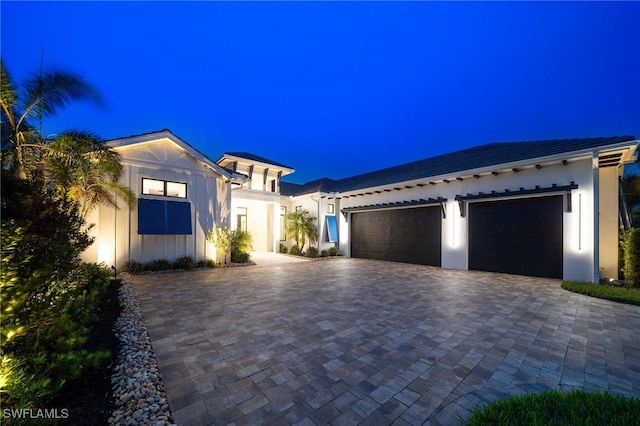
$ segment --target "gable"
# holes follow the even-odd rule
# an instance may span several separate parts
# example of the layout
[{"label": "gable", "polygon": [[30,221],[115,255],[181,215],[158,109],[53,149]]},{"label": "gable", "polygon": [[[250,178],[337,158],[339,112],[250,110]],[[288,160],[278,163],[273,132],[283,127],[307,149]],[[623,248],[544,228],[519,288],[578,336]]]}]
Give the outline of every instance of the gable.
[{"label": "gable", "polygon": [[177,168],[193,170],[201,169],[203,166],[198,163],[193,156],[170,141],[166,139],[161,139],[156,141],[133,145],[121,148],[116,148],[116,151],[120,153],[123,163],[128,163],[147,166],[160,165],[171,168]]},{"label": "gable", "polygon": [[187,170],[212,172],[223,178],[232,179],[231,173],[211,160],[168,130],[159,131],[105,142],[109,146],[122,156],[122,162],[150,167],[156,167],[161,166],[167,168]]}]

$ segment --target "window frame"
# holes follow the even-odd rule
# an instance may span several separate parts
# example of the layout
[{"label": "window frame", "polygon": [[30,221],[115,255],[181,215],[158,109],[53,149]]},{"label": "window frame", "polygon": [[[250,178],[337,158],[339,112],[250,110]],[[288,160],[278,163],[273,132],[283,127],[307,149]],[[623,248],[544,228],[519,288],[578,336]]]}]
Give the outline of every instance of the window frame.
[{"label": "window frame", "polygon": [[280,206],[280,241],[287,241],[286,230],[286,221],[287,207],[285,206]]},{"label": "window frame", "polygon": [[[239,230],[244,232],[248,232],[248,208],[246,207],[236,207],[236,229],[240,229]],[[244,221],[243,221],[239,218],[244,218]],[[239,221],[240,223],[237,222]]]},{"label": "window frame", "polygon": [[[171,198],[186,199],[188,198],[188,186],[186,182],[168,180],[153,178],[146,177],[142,177],[141,188],[141,194],[147,196],[158,196]],[[156,182],[163,182],[163,194],[154,194],[145,192],[145,181]],[[167,188],[169,183],[172,184],[182,185],[184,188],[184,196],[176,195],[168,195]]]}]

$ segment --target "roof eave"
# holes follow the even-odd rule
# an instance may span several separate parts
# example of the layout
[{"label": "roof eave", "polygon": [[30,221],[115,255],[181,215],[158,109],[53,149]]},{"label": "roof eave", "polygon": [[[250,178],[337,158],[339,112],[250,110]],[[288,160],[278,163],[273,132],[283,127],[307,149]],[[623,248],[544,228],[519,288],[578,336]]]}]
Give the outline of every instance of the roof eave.
[{"label": "roof eave", "polygon": [[283,172],[282,174],[283,176],[291,174],[295,172],[295,169],[281,165],[271,163],[263,162],[239,156],[232,155],[228,154],[223,154],[220,159],[215,162],[219,163],[225,160],[246,162],[245,163],[258,165],[261,167],[278,170]]},{"label": "roof eave", "polygon": [[566,160],[570,162],[590,158],[601,153],[616,151],[626,148],[624,164],[636,162],[637,158],[635,153],[640,143],[640,139],[625,142],[560,153],[547,156],[533,158],[472,169],[438,175],[421,177],[416,179],[396,181],[374,186],[364,186],[336,193],[339,196],[347,196],[354,195],[361,192],[366,189],[372,191],[388,189],[395,186],[413,186],[424,183],[425,181],[434,182],[441,182],[445,180],[452,181],[459,177],[467,178],[476,175],[481,175],[497,171],[510,170],[514,168],[521,168],[527,165],[534,165],[539,164],[543,165]]}]

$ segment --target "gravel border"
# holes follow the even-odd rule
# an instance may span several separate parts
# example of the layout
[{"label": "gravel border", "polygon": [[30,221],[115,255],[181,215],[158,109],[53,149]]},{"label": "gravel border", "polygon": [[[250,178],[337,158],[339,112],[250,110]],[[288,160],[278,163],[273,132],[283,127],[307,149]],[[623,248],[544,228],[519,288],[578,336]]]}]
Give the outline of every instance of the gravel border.
[{"label": "gravel border", "polygon": [[139,306],[138,298],[131,279],[126,273],[118,277],[122,280],[119,292],[119,299],[121,307],[121,316],[115,321],[114,331],[120,342],[120,348],[115,367],[111,380],[113,388],[116,408],[108,422],[111,425],[127,426],[134,425],[175,426],[169,408],[161,375],[159,371],[156,357],[149,338]]}]

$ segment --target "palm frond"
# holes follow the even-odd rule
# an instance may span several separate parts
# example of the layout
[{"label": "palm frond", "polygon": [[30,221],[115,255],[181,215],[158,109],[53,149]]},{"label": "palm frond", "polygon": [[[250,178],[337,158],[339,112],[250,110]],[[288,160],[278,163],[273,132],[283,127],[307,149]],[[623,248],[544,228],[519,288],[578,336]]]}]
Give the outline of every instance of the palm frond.
[{"label": "palm frond", "polygon": [[58,109],[62,108],[75,101],[90,101],[102,105],[103,101],[102,97],[95,87],[78,75],[63,71],[52,71],[44,74],[35,74],[24,82],[24,90],[25,96],[23,108],[23,115],[20,121],[30,118],[40,118],[55,115]]},{"label": "palm frond", "polygon": [[5,124],[5,120],[7,120],[6,124],[13,128],[15,125],[14,121],[17,96],[17,91],[14,83],[5,67],[4,62],[0,58],[0,104],[2,108],[3,117],[3,134],[5,131],[4,126]]}]

